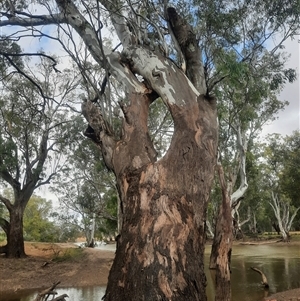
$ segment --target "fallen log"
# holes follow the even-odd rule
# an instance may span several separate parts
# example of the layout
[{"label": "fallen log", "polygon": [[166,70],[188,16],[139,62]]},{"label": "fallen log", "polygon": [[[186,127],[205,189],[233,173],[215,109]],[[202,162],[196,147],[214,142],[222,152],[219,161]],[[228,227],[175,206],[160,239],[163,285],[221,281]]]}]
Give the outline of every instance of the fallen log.
[{"label": "fallen log", "polygon": [[260,269],[253,267],[251,267],[251,269],[257,272],[261,275],[262,279],[262,283],[266,289],[270,287],[269,286],[268,281],[266,276]]}]

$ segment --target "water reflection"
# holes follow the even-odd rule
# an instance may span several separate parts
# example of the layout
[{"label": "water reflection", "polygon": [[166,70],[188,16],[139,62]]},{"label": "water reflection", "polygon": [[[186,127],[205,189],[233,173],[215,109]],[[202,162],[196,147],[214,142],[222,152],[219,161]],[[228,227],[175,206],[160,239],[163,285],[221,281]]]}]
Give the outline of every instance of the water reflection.
[{"label": "water reflection", "polygon": [[[264,245],[241,245],[233,247],[232,266],[231,265],[232,272],[231,276],[232,284],[232,301],[244,300],[245,301],[259,301],[271,294],[277,292],[300,287],[300,251],[298,246]],[[268,279],[270,286],[268,291],[263,288],[261,284],[261,276],[257,273],[251,270],[251,266],[257,267],[265,273]],[[214,301],[214,293],[212,288],[208,287],[208,301]],[[213,274],[207,270],[206,272],[208,280],[210,280],[209,286],[213,286]],[[207,250],[207,255],[211,251]],[[208,261],[208,255],[206,260]]]},{"label": "water reflection", "polygon": [[[298,246],[264,245],[240,245],[234,246],[232,258],[232,301],[260,301],[269,294],[294,288],[300,287],[300,251]],[[78,301],[97,301],[101,299],[105,291],[105,287],[87,287],[81,288],[58,289],[59,294],[65,293],[69,295],[69,300]],[[0,301],[33,301],[37,292],[29,293],[28,291],[23,294],[4,296],[0,295]],[[211,271],[206,268],[207,282],[208,284],[207,289],[208,301],[214,301],[214,271]],[[261,284],[261,278],[259,274],[250,269],[251,265],[260,269],[267,275],[270,286],[269,291],[264,290]],[[205,254],[205,262],[207,268],[211,249],[208,247]]]}]

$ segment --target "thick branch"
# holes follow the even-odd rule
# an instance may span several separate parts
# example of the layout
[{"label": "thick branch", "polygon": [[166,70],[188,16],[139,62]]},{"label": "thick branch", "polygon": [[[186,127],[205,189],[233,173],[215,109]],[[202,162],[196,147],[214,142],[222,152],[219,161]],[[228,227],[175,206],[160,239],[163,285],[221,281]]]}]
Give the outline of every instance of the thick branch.
[{"label": "thick branch", "polygon": [[[42,137],[39,147],[38,155],[34,161],[37,162],[36,168],[33,169],[30,177],[27,179],[23,189],[22,188],[23,194],[23,201],[28,201],[31,196],[33,192],[37,187],[41,186],[41,184],[36,185],[40,179],[40,176],[43,170],[44,166],[48,153],[47,145],[48,141],[48,136],[49,134],[47,129],[43,134]],[[47,182],[43,183],[46,184]]]},{"label": "thick branch", "polygon": [[113,168],[112,157],[116,142],[113,137],[108,125],[105,120],[100,110],[90,101],[87,101],[82,104],[82,111],[84,116],[88,122],[90,127],[86,130],[84,134],[91,139],[101,148],[104,160],[108,168],[112,170],[115,168]]},{"label": "thick branch", "polygon": [[10,185],[14,188],[20,188],[20,183],[13,178],[2,163],[0,157],[0,177]]},{"label": "thick branch", "polygon": [[237,202],[242,198],[248,188],[247,178],[246,173],[246,160],[247,142],[245,137],[243,142],[241,130],[240,125],[237,129],[237,146],[239,150],[241,163],[240,164],[240,185],[238,189],[231,195],[231,207],[233,208],[235,207]]},{"label": "thick branch", "polygon": [[248,207],[248,210],[247,217],[244,221],[240,222],[239,223],[238,227],[240,228],[245,224],[249,222],[251,218],[251,214],[250,207]]},{"label": "thick branch", "polygon": [[118,2],[119,1],[104,0],[100,0],[101,3],[110,13],[111,20],[114,26],[118,36],[124,48],[126,48],[137,44],[137,39],[130,31],[127,25],[127,21],[125,17],[122,15],[121,6]]},{"label": "thick branch", "polygon": [[186,72],[188,77],[196,88],[201,94],[206,94],[207,90],[205,82],[205,78],[204,69],[201,59],[201,51],[199,47],[199,42],[194,33],[192,26],[188,24],[186,20],[179,15],[177,13],[175,9],[170,6],[167,10],[168,19],[170,23],[170,26],[175,37],[185,58],[186,62]]},{"label": "thick branch", "polygon": [[[106,55],[112,52],[103,45],[102,46],[101,41],[99,41],[97,33],[87,20],[83,17],[73,2],[74,1],[59,0],[55,0],[61,12],[65,17],[66,22],[72,26],[77,32],[83,40],[90,52],[94,59],[102,66],[104,66],[105,58],[103,55]],[[104,50],[104,54],[103,53]]]},{"label": "thick branch", "polygon": [[290,231],[293,221],[295,218],[297,214],[300,209],[300,207],[299,207],[297,208],[296,208],[295,212],[294,212],[289,221],[287,227],[287,231]]},{"label": "thick branch", "polygon": [[[1,20],[0,23],[0,27],[9,26],[15,26],[30,27],[37,26],[54,24],[59,23],[66,23],[66,19],[64,13],[58,14],[33,16],[32,16],[25,18],[15,17],[11,17],[7,20]],[[18,12],[19,16],[22,13]],[[2,11],[0,14],[4,14]]]},{"label": "thick branch", "polygon": [[7,235],[8,235],[10,226],[10,223],[6,220],[4,218],[0,217],[0,227],[3,229],[6,234]]},{"label": "thick branch", "polygon": [[1,195],[0,196],[0,200],[5,206],[9,211],[11,211],[13,206],[9,199],[6,198]]},{"label": "thick branch", "polygon": [[[179,68],[170,60],[141,47],[132,47],[123,51],[125,57],[131,61],[133,71],[141,75],[147,80],[153,90],[157,92],[168,107],[170,107],[175,104],[178,106],[186,106],[187,104],[191,104],[197,101],[197,97],[201,94],[199,92],[191,82]],[[183,85],[188,87],[191,89],[175,89],[178,87],[182,87]]]}]

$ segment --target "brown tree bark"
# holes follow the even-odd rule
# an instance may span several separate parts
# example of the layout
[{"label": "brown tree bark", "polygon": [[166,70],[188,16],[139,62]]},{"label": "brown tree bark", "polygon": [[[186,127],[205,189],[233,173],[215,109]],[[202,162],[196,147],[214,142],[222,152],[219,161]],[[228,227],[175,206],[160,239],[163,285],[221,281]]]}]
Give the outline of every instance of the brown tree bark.
[{"label": "brown tree bark", "polygon": [[218,165],[217,167],[222,193],[222,202],[220,206],[218,217],[218,221],[216,224],[215,235],[212,248],[210,262],[210,269],[216,269],[216,278],[215,280],[216,288],[215,301],[231,301],[230,270],[230,264],[232,245],[232,217],[231,212],[230,197],[228,192],[223,170],[222,165]]},{"label": "brown tree bark", "polygon": [[10,212],[10,216],[9,229],[7,237],[7,243],[6,256],[9,258],[21,258],[26,256],[25,251],[23,233],[23,220],[24,208],[19,204],[17,204],[13,206],[13,210]]},{"label": "brown tree bark", "polygon": [[[147,296],[147,300],[206,300],[205,288],[206,284],[203,256],[204,252],[206,211],[216,162],[217,132],[216,113],[214,101],[201,96],[194,102],[190,102],[188,107],[172,106],[171,112],[174,119],[175,131],[169,150],[163,158],[156,162],[156,154],[153,148],[147,129],[148,108],[152,98],[146,95],[132,93],[131,98],[131,104],[125,111],[124,135],[120,141],[116,142],[112,156],[112,166],[117,178],[121,199],[123,220],[115,259],[109,277],[106,295],[104,300],[141,300],[141,296]],[[91,103],[86,103],[84,107],[85,115],[95,129],[97,129],[95,111]],[[189,90],[186,85],[177,88]],[[90,118],[92,110],[95,114]]]}]

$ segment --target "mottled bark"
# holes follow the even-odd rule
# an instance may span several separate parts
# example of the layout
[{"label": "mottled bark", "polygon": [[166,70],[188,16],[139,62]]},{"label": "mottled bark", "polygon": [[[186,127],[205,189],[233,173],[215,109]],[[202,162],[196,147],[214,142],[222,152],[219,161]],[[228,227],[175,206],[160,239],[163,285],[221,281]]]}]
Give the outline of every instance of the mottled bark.
[{"label": "mottled bark", "polygon": [[[104,300],[193,300],[206,300],[205,288],[206,282],[203,257],[204,252],[206,211],[216,162],[217,131],[216,114],[214,100],[199,96],[196,101],[186,101],[186,106],[170,105],[170,110],[174,119],[175,131],[169,150],[161,160],[157,161],[147,127],[148,108],[152,98],[148,95],[132,93],[129,97],[132,104],[124,109],[125,117],[122,140],[116,142],[111,149],[110,162],[116,175],[120,194],[122,213],[122,227],[118,239],[116,255],[109,277],[106,295]],[[91,102],[84,105],[85,115],[89,117],[88,111],[93,108]],[[182,90],[186,89],[187,96],[191,88],[187,86],[175,87],[181,89],[179,95],[183,94]],[[105,151],[105,146],[100,143],[100,147]],[[101,136],[101,131],[95,135]]]},{"label": "mottled bark", "polygon": [[230,265],[232,245],[232,217],[231,212],[230,199],[222,167],[221,165],[218,165],[218,171],[221,189],[222,189],[222,202],[220,206],[218,217],[218,221],[216,224],[215,235],[213,243],[210,261],[210,269],[216,269],[216,288],[215,301],[231,301],[230,270]]},{"label": "mottled bark", "polygon": [[[230,180],[226,184],[225,188],[225,183],[221,182],[222,192],[222,204],[220,208],[223,206],[225,189],[229,199],[229,205],[231,212],[231,217],[225,221],[233,223],[230,228],[228,224],[224,229],[223,225],[225,217],[221,217],[222,212],[227,214],[227,207],[226,211],[220,209],[219,215],[216,221],[215,235],[214,240],[212,247],[210,261],[210,268],[214,270],[217,266],[218,255],[222,253],[221,248],[222,248],[221,244],[223,239],[224,239],[223,235],[226,237],[231,237],[233,228],[239,228],[239,220],[238,209],[243,196],[248,188],[248,185],[246,173],[246,155],[248,142],[244,134],[241,129],[241,126],[238,124],[235,129],[237,142],[238,154],[238,160],[237,169],[234,173],[230,175]],[[232,191],[236,181],[238,172],[240,177],[240,184],[238,188],[233,192]],[[219,169],[219,176],[220,180],[225,181],[222,168],[221,175]],[[237,214],[237,222],[232,218]],[[230,232],[225,233],[226,229]],[[231,256],[231,252],[229,252],[229,256]]]}]

